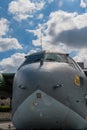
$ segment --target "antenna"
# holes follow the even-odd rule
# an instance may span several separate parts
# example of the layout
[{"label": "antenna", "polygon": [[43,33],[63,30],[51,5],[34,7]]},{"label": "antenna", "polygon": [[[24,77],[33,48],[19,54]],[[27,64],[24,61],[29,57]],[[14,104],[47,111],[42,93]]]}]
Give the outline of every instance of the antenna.
[{"label": "antenna", "polygon": [[43,50],[42,41],[42,29],[41,32],[41,52]]}]

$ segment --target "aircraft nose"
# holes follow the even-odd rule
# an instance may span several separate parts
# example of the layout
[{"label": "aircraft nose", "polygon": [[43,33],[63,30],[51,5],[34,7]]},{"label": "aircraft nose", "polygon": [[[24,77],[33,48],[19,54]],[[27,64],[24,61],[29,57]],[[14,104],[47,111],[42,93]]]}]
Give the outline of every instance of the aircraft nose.
[{"label": "aircraft nose", "polygon": [[[35,128],[39,129],[41,128],[45,129],[46,128],[54,128],[56,129],[61,128],[65,125],[67,125],[67,127],[78,128],[80,129],[87,126],[87,122],[81,117],[69,108],[67,107],[63,104],[53,98],[42,91],[41,90],[37,90],[29,96],[18,108],[14,114],[12,120],[13,124],[15,125],[17,129],[21,129],[26,128],[24,129]],[[82,125],[79,124],[83,123],[82,124]]]},{"label": "aircraft nose", "polygon": [[[16,126],[18,129],[22,129],[22,127],[29,128],[29,127],[31,128],[35,127],[33,128],[50,128],[48,127],[52,128],[55,128],[55,124],[57,129],[59,127],[61,122],[63,122],[65,117],[66,117],[67,111],[65,113],[65,109],[62,107],[61,103],[60,103],[54,99],[50,96],[40,90],[38,90],[36,91],[29,96],[19,107],[16,111],[14,115],[12,120],[14,125],[16,124]],[[62,114],[63,116],[60,115]],[[55,114],[54,112],[55,110]]]}]

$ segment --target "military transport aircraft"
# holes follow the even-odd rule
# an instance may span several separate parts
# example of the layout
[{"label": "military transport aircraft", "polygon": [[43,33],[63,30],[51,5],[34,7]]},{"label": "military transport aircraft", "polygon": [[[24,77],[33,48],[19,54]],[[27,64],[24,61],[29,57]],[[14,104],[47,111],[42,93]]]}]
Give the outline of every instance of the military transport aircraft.
[{"label": "military transport aircraft", "polygon": [[[15,75],[15,77],[14,74],[1,74],[0,77],[0,89],[7,93],[10,97],[12,92],[12,121],[14,125],[18,130],[22,129],[26,130],[27,129],[65,129],[76,129],[78,130],[87,129],[87,78],[83,71],[77,63],[67,54],[65,54],[54,52],[41,51],[41,52],[34,53],[25,57],[25,61],[23,63],[18,69]],[[12,88],[12,82],[13,84],[13,91]]]}]

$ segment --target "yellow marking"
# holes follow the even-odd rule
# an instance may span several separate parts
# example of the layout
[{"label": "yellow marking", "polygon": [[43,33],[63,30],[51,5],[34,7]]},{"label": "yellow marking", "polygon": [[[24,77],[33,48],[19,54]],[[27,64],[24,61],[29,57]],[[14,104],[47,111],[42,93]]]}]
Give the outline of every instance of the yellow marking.
[{"label": "yellow marking", "polygon": [[74,83],[76,86],[80,87],[80,78],[77,74],[74,79]]}]

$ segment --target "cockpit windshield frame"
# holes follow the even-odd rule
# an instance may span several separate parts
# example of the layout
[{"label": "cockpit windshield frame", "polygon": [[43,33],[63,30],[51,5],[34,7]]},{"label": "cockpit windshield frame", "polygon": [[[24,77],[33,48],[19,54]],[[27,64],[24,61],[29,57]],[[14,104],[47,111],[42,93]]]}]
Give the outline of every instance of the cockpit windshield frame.
[{"label": "cockpit windshield frame", "polygon": [[68,64],[75,69],[79,70],[80,71],[81,71],[80,67],[76,64],[78,63],[75,63],[73,59],[71,57],[70,58],[68,54],[57,53],[53,52],[48,52],[42,51],[44,52],[40,52],[34,53],[25,57],[26,58],[22,65],[18,68],[18,70],[23,66],[29,64],[39,62],[42,60],[45,62],[51,62],[66,63]]}]

